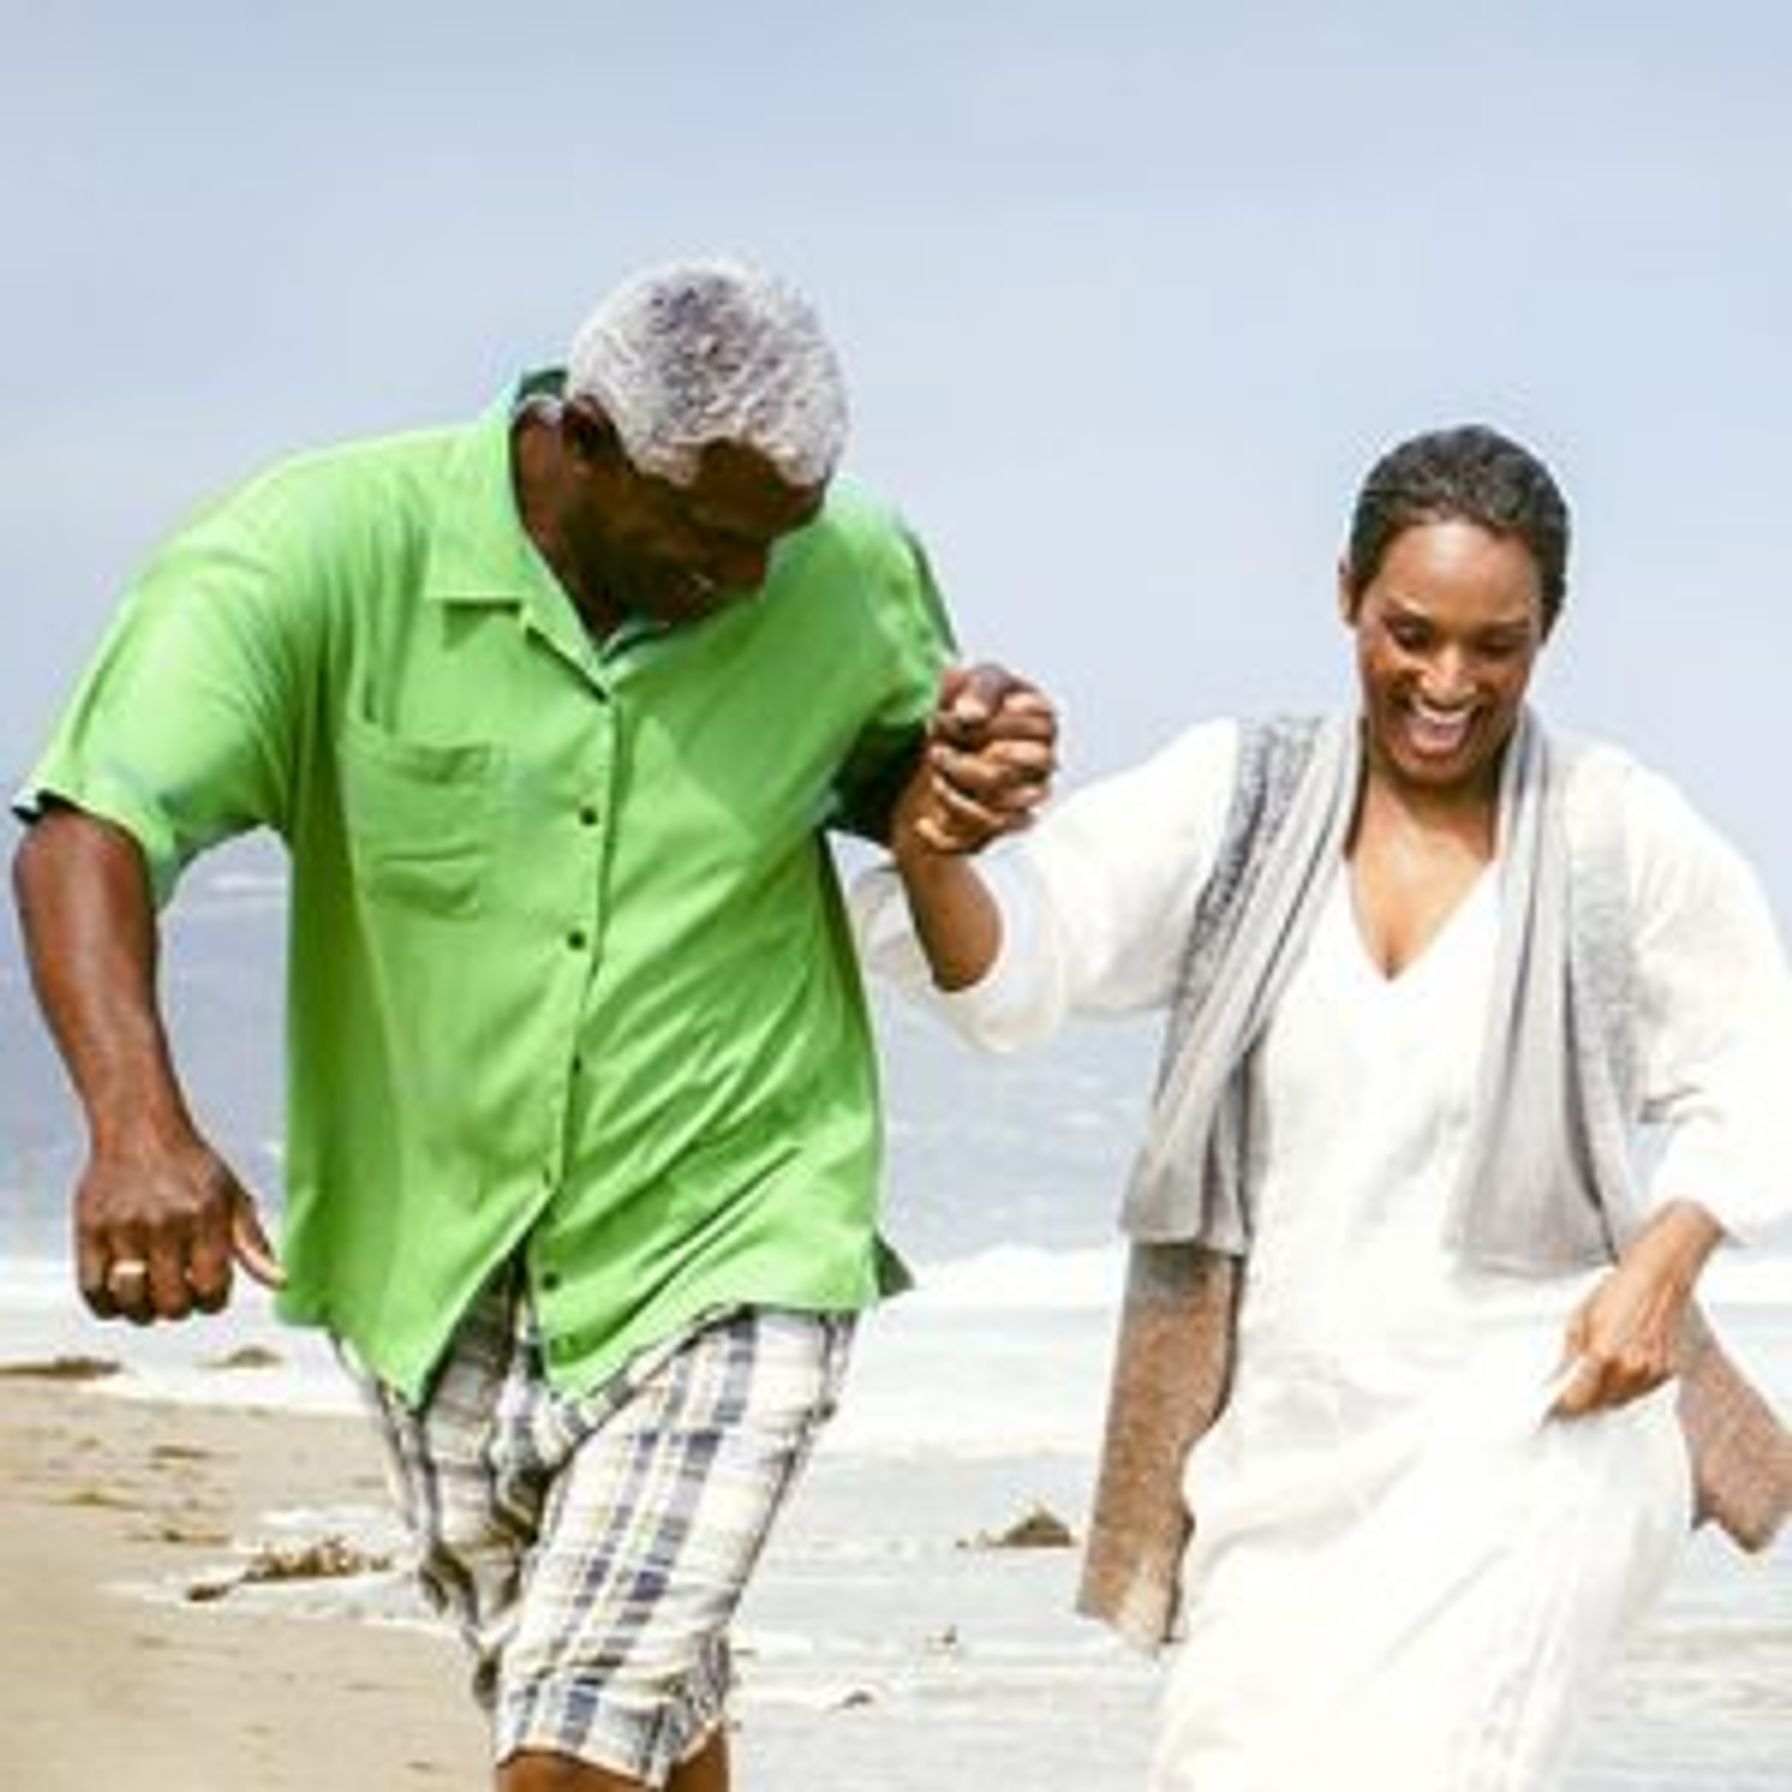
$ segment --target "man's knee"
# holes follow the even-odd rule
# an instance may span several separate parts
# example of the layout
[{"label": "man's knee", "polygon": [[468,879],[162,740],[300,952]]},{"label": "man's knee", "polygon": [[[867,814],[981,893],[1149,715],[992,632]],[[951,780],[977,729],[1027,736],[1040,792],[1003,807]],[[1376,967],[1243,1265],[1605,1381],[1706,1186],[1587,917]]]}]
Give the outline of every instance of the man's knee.
[{"label": "man's knee", "polygon": [[699,1750],[679,1765],[668,1782],[667,1792],[730,1792],[729,1761],[726,1730],[718,1726]]},{"label": "man's knee", "polygon": [[[527,1749],[512,1756],[498,1771],[497,1792],[646,1792],[646,1782],[626,1777],[562,1754]],[[676,1767],[667,1783],[666,1792],[726,1792],[729,1784],[726,1734],[719,1726],[696,1752]]]},{"label": "man's knee", "polygon": [[500,1767],[497,1777],[497,1792],[643,1792],[644,1782],[622,1776],[562,1754],[530,1750],[514,1754]]}]

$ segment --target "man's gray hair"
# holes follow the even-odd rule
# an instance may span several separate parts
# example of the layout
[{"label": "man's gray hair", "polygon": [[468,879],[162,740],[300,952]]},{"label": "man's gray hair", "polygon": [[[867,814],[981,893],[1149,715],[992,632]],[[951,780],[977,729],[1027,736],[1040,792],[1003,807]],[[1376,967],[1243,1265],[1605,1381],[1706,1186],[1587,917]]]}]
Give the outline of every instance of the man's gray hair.
[{"label": "man's gray hair", "polygon": [[728,260],[702,260],[650,269],[627,280],[602,300],[576,336],[567,370],[566,395],[592,397],[610,419],[629,458],[639,469],[683,485],[695,479],[703,447],[727,441],[759,452],[792,486],[807,487],[824,482],[837,467],[846,439],[847,409],[842,371],[811,304],[789,284],[754,269]]}]

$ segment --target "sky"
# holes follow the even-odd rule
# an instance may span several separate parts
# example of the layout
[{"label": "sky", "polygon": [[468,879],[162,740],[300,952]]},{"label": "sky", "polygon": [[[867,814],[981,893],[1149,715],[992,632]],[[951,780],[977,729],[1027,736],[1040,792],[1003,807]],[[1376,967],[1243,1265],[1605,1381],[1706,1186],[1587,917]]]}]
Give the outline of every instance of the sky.
[{"label": "sky", "polygon": [[191,506],[284,454],[357,435],[472,415],[522,367],[553,362],[601,291],[640,264],[717,249],[765,262],[808,289],[846,359],[855,412],[851,467],[896,500],[931,547],[967,651],[1028,670],[1061,700],[1070,782],[1133,760],[1197,717],[1348,701],[1350,660],[1334,607],[1334,564],[1357,482],[1379,452],[1422,427],[1478,418],[1523,438],[1555,468],[1576,516],[1570,599],[1536,692],[1561,727],[1612,736],[1677,779],[1760,866],[1783,923],[1792,924],[1792,844],[1782,823],[1792,642],[1784,531],[1792,385],[1792,10],[1766,1],[1512,0],[1506,5],[918,0],[881,8],[792,3],[286,4],[0,0],[0,322],[10,349],[0,362],[0,772],[22,774],[137,561]]}]

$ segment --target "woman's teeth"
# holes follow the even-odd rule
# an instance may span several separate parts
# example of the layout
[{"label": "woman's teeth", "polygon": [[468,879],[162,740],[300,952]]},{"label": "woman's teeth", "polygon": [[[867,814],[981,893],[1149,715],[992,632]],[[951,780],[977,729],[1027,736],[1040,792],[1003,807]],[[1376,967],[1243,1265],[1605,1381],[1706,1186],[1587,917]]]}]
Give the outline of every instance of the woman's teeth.
[{"label": "woman's teeth", "polygon": [[1409,706],[1410,730],[1421,750],[1433,753],[1445,753],[1460,748],[1466,736],[1474,713],[1472,706],[1441,708],[1416,698]]}]

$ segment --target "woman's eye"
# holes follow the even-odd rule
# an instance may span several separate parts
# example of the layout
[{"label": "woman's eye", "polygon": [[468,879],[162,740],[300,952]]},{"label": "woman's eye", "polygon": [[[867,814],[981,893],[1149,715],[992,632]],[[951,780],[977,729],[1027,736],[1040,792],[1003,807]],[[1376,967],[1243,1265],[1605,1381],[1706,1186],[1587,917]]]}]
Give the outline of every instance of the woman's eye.
[{"label": "woman's eye", "polygon": [[1501,638],[1482,642],[1478,651],[1484,659],[1497,662],[1509,660],[1518,655],[1524,645],[1522,641],[1510,638]]}]

